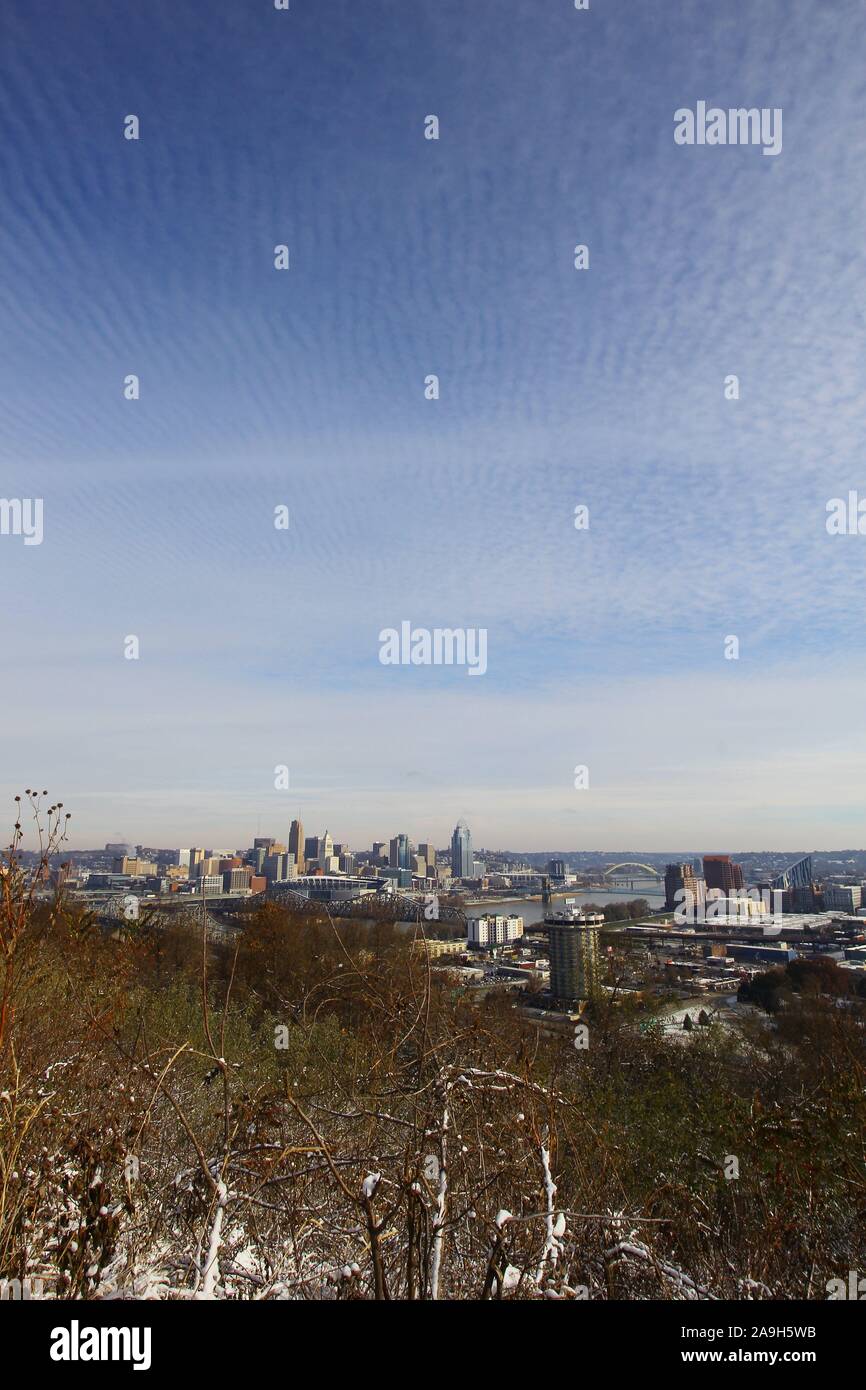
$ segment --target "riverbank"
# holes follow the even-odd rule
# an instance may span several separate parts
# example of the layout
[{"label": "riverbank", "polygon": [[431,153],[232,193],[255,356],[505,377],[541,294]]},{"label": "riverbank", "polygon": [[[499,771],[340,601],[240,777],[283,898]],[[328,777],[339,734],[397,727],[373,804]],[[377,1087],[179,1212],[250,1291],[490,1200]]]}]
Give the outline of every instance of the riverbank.
[{"label": "riverbank", "polygon": [[[465,910],[473,915],[485,910],[511,913],[523,917],[525,926],[541,921],[549,909],[538,894],[517,898],[505,897],[474,899],[466,900]],[[573,890],[555,895],[557,899],[567,898],[580,908],[593,903],[601,906],[605,899],[625,902],[640,898],[645,899],[650,909],[656,911],[663,907],[665,899],[663,892],[644,892],[594,889],[589,891]]]}]

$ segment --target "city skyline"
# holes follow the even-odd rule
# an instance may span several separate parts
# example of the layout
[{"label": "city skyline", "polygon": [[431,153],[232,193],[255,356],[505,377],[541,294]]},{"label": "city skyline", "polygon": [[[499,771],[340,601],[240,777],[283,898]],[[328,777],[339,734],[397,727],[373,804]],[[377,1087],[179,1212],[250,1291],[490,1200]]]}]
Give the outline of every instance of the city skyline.
[{"label": "city skyline", "polygon": [[[210,840],[201,834],[170,836],[163,833],[151,837],[118,833],[85,843],[74,840],[74,828],[70,822],[65,847],[70,853],[100,850],[109,846],[180,848],[201,846],[231,853],[261,840],[282,844],[292,853],[303,852],[314,840],[323,845],[326,840],[349,848],[353,852],[366,852],[380,843],[384,858],[391,858],[397,840],[406,840],[407,848],[417,851],[427,846],[448,861],[454,853],[455,837],[461,826],[468,832],[469,854],[534,855],[548,854],[552,857],[639,853],[655,858],[737,859],[738,855],[792,855],[792,863],[799,854],[866,853],[866,845],[844,844],[786,846],[769,842],[748,846],[738,842],[734,848],[722,851],[718,837],[704,843],[693,839],[666,846],[608,842],[566,847],[558,841],[532,846],[516,842],[478,841],[462,816],[450,832],[437,836],[427,832],[400,831],[380,837],[380,829],[357,837],[338,832],[336,836],[326,827],[323,832],[305,836],[303,823],[316,824],[305,814],[292,816],[287,830],[257,822],[255,830],[241,829],[237,835]],[[22,816],[23,846],[27,850],[28,810],[17,813]]]}]

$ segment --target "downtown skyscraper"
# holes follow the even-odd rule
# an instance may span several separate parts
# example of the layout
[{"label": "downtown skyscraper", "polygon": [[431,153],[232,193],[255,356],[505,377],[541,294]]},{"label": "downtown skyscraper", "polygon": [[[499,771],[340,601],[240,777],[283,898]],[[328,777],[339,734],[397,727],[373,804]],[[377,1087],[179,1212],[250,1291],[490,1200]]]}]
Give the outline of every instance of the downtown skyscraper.
[{"label": "downtown skyscraper", "polygon": [[451,860],[452,874],[454,878],[473,878],[473,855],[470,831],[463,820],[459,820],[452,835],[451,846]]},{"label": "downtown skyscraper", "polygon": [[392,868],[408,870],[410,866],[410,855],[408,834],[402,833],[391,839],[389,847],[389,863]]},{"label": "downtown skyscraper", "polygon": [[303,874],[305,870],[304,839],[303,826],[300,818],[292,821],[289,834],[288,847],[289,852],[294,854],[298,874]]}]

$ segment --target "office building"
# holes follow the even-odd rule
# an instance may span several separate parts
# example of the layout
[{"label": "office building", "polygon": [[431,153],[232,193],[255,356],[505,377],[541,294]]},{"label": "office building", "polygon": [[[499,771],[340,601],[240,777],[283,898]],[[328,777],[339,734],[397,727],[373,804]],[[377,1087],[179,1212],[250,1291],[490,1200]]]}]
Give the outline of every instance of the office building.
[{"label": "office building", "polygon": [[291,824],[288,845],[288,851],[294,855],[298,873],[303,875],[305,868],[303,826],[300,819],[294,819]]},{"label": "office building", "polygon": [[707,894],[714,889],[718,889],[726,896],[733,891],[744,888],[743,872],[740,865],[732,862],[729,855],[705,855],[703,860],[704,876]]},{"label": "office building", "polygon": [[249,893],[252,876],[252,871],[249,866],[232,868],[222,874],[223,886],[223,891],[227,893]]},{"label": "office building", "polygon": [[124,857],[114,860],[113,871],[124,875],[139,876],[155,875],[157,871],[157,865],[154,861],[137,858]]},{"label": "office building", "polygon": [[268,854],[264,861],[263,868],[263,872],[268,884],[276,883],[284,881],[286,876],[285,867],[285,856],[282,854]]},{"label": "office building", "polygon": [[855,913],[862,903],[862,889],[860,885],[834,885],[824,888],[822,897],[825,909],[840,911],[851,914]]},{"label": "office building", "polygon": [[410,857],[408,836],[404,834],[399,834],[391,839],[389,847],[389,867],[408,870],[410,866]]},{"label": "office building", "polygon": [[252,867],[255,873],[261,873],[263,865],[269,851],[261,847],[248,850],[245,855],[245,862]]},{"label": "office building", "polygon": [[428,842],[423,842],[418,845],[418,854],[419,858],[423,858],[429,871],[433,870],[436,865],[436,851],[434,846]]},{"label": "office building", "polygon": [[466,879],[473,877],[473,855],[470,831],[463,820],[459,820],[453,832],[451,843],[451,865],[453,878]]}]

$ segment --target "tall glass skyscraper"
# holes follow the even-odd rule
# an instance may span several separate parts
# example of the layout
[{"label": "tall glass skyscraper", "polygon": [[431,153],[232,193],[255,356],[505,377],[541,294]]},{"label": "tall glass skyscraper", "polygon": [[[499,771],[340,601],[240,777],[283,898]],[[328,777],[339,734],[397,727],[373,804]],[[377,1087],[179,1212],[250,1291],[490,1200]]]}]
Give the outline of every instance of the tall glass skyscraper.
[{"label": "tall glass skyscraper", "polygon": [[454,878],[473,878],[473,852],[470,832],[464,821],[459,820],[454,830],[451,842],[451,860],[452,874]]},{"label": "tall glass skyscraper", "polygon": [[410,868],[410,856],[408,834],[399,834],[391,839],[389,847],[389,863],[391,867],[407,870]]}]

